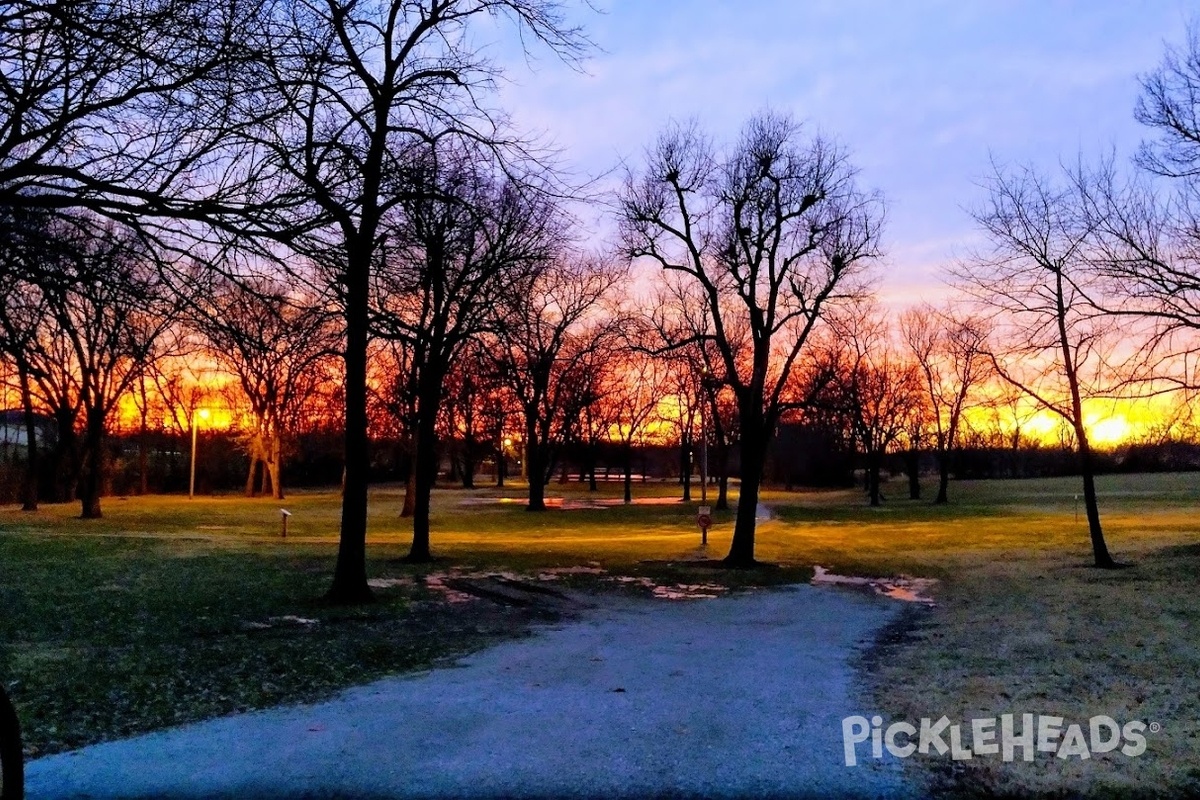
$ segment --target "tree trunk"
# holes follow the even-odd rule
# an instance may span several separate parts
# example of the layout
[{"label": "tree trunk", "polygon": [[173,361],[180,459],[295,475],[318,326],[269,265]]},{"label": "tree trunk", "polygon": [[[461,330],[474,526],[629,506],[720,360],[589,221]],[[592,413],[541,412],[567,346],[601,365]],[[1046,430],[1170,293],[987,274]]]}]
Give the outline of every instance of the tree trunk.
[{"label": "tree trunk", "polygon": [[91,408],[86,411],[86,424],[82,452],[79,497],[81,504],[81,519],[98,519],[102,517],[101,505],[100,501],[103,482],[103,471],[105,459],[104,415],[101,409]]},{"label": "tree trunk", "polygon": [[146,496],[149,492],[149,466],[148,417],[145,394],[143,389],[142,397],[143,401],[140,411],[138,446],[139,495]]},{"label": "tree trunk", "polygon": [[373,594],[367,583],[365,543],[367,522],[369,453],[367,402],[367,367],[369,312],[369,273],[371,256],[369,243],[349,246],[345,289],[346,293],[345,320],[346,324],[345,367],[344,451],[345,473],[338,552],[332,585],[326,596],[327,601],[340,604],[371,602]]},{"label": "tree trunk", "polygon": [[939,476],[938,491],[934,503],[937,504],[944,504],[948,503],[949,461],[949,451],[945,447],[939,448],[938,457]]},{"label": "tree trunk", "polygon": [[37,433],[37,428],[32,399],[29,374],[22,361],[18,361],[18,375],[27,441],[26,460],[26,471],[23,492],[22,511],[38,511],[39,481],[39,467]]},{"label": "tree trunk", "polygon": [[[441,398],[442,386],[441,375],[436,365],[428,362],[421,371],[419,383],[415,451],[415,500],[413,514],[413,542],[409,553],[404,560],[409,563],[427,563],[433,560],[430,545],[430,520],[432,491],[436,482],[438,466],[436,415]],[[430,355],[431,362],[437,355]]]},{"label": "tree trunk", "polygon": [[752,567],[757,563],[754,556],[758,501],[766,453],[766,435],[761,424],[754,424],[752,419],[751,424],[743,427],[741,445],[741,486],[732,543],[729,553],[724,560],[724,565],[740,568]]},{"label": "tree trunk", "polygon": [[536,425],[533,419],[527,419],[525,441],[526,445],[525,462],[528,475],[528,502],[525,510],[532,512],[546,511],[545,496],[546,456],[537,433]]},{"label": "tree trunk", "polygon": [[276,434],[272,439],[270,465],[271,463],[273,497],[277,500],[281,500],[285,499],[285,495],[282,480],[282,440],[280,435]]},{"label": "tree trunk", "polygon": [[680,459],[682,490],[682,498],[683,502],[689,502],[691,499],[691,473],[692,469],[691,448],[691,443],[685,436],[681,442],[681,461]]},{"label": "tree trunk", "polygon": [[263,451],[260,459],[262,467],[260,474],[259,494],[264,497],[273,493],[272,473],[266,446],[263,444]]},{"label": "tree trunk", "polygon": [[462,463],[462,471],[461,480],[463,489],[475,489],[474,476],[476,469],[475,446],[475,440],[469,436],[464,444]]},{"label": "tree trunk", "polygon": [[872,453],[868,455],[867,477],[867,488],[869,499],[869,505],[873,507],[877,507],[881,505],[880,454]]},{"label": "tree trunk", "polygon": [[624,447],[624,504],[632,504],[632,447],[630,443],[626,443]]},{"label": "tree trunk", "polygon": [[1093,462],[1088,439],[1082,424],[1076,423],[1075,428],[1079,450],[1079,465],[1083,480],[1085,506],[1094,558],[1095,567],[1110,569],[1117,566],[1107,548],[1101,525],[1095,483]]},{"label": "tree trunk", "polygon": [[1056,273],[1058,306],[1057,318],[1060,344],[1072,403],[1072,422],[1077,441],[1079,466],[1083,478],[1085,505],[1094,557],[1095,566],[1101,568],[1113,568],[1117,566],[1108,551],[1102,531],[1094,480],[1094,467],[1088,438],[1083,422],[1082,401],[1078,375],[1075,369],[1066,324],[1066,311],[1064,303],[1064,281],[1062,272]]},{"label": "tree trunk", "polygon": [[64,404],[54,413],[58,441],[51,452],[53,476],[53,502],[69,502],[75,500],[79,474],[79,442],[75,427],[76,417],[72,410]]},{"label": "tree trunk", "polygon": [[921,496],[921,490],[919,478],[919,468],[920,464],[919,451],[910,448],[907,452],[906,464],[909,487],[909,500],[919,500]]},{"label": "tree trunk", "polygon": [[729,456],[727,445],[722,445],[718,450],[717,466],[718,466],[717,478],[718,490],[718,495],[714,505],[714,509],[719,511],[728,510]]},{"label": "tree trunk", "polygon": [[250,458],[249,468],[244,490],[245,497],[250,498],[254,497],[255,493],[255,483],[258,476],[257,473],[259,462],[256,452],[252,451]]}]

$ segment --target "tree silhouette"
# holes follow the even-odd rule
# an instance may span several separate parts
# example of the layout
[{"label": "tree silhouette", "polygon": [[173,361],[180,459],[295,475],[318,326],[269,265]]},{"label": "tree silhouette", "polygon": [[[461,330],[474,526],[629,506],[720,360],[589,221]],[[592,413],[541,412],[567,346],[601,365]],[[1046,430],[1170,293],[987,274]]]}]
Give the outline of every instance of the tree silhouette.
[{"label": "tree silhouette", "polygon": [[735,145],[718,152],[695,125],[669,127],[649,151],[641,174],[629,173],[619,199],[622,239],[629,257],[649,259],[667,272],[676,273],[690,286],[706,320],[701,330],[681,325],[672,336],[671,347],[699,344],[711,355],[714,380],[729,387],[737,401],[741,448],[741,499],[727,565],[752,566],[758,495],[769,441],[789,401],[784,395],[790,373],[828,305],[860,290],[859,278],[877,252],[882,213],[878,197],[859,191],[845,153],[824,138],[807,138],[800,127],[784,116],[764,113],[749,119]]}]

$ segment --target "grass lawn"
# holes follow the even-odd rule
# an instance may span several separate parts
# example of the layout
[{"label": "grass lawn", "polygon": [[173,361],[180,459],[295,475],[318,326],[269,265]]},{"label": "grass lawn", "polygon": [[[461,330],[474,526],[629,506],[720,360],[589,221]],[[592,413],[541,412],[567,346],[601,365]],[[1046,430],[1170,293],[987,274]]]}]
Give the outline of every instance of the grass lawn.
[{"label": "grass lawn", "polygon": [[[697,569],[662,564],[698,555],[693,503],[523,512],[515,485],[505,490],[438,490],[432,546],[441,563],[419,568],[397,563],[409,540],[397,489],[381,488],[372,495],[368,573],[373,578],[409,579],[403,586],[381,590],[379,603],[351,611],[321,604],[335,556],[339,497],[333,493],[299,493],[281,503],[239,498],[106,498],[104,520],[78,521],[76,505],[46,508],[36,514],[0,509],[0,641],[6,644],[0,670],[24,716],[33,753],[46,753],[173,723],[320,695],[377,676],[426,666],[433,660],[524,631],[540,617],[526,610],[476,602],[450,607],[419,578],[450,567],[525,570],[598,562],[613,573],[696,581]],[[1118,796],[1140,786],[1179,795],[1200,791],[1200,606],[1191,595],[1200,566],[1200,474],[1101,478],[1101,510],[1113,555],[1135,566],[1117,572],[1088,569],[1090,554],[1082,511],[1075,518],[1074,480],[1002,481],[952,484],[950,507],[901,500],[899,487],[881,509],[867,508],[859,492],[767,492],[776,519],[760,523],[758,555],[787,568],[717,577],[734,582],[803,581],[814,563],[849,575],[913,574],[941,579],[936,609],[917,610],[864,660],[871,710],[892,720],[947,716],[956,722],[1008,713],[1056,714],[1082,723],[1095,714],[1159,723],[1144,755],[1063,762],[1043,754],[1032,764],[1005,764],[994,758],[952,763],[948,756],[906,762],[943,790],[1059,794],[1106,788]],[[708,551],[721,557],[728,547],[732,517],[717,513]],[[635,497],[673,496],[674,485],[637,484]],[[287,541],[279,538],[279,505],[292,510]],[[580,486],[550,489],[577,501],[589,496]],[[620,495],[615,482],[601,490],[606,499]]]}]

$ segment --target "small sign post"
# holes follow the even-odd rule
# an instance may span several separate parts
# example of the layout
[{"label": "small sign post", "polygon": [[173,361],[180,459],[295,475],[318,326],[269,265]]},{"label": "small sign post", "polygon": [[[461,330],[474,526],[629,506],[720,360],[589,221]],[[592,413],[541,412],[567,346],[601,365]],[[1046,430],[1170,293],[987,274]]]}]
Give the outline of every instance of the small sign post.
[{"label": "small sign post", "polygon": [[698,507],[697,523],[701,530],[702,536],[702,546],[707,546],[707,533],[712,524],[711,509],[708,505],[702,505]]},{"label": "small sign post", "polygon": [[282,538],[287,538],[287,533],[288,519],[291,515],[291,512],[286,509],[280,509],[281,517],[281,526],[282,524],[281,532]]}]

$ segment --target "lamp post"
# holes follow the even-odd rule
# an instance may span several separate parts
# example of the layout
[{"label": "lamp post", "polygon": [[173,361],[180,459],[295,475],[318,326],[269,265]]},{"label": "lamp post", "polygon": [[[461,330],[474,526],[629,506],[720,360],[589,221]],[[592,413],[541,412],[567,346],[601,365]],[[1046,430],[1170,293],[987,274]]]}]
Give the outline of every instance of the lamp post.
[{"label": "lamp post", "polygon": [[193,412],[191,420],[192,435],[190,468],[189,489],[188,496],[191,500],[194,496],[195,482],[196,462],[198,418],[205,420],[209,419],[210,413],[207,408],[200,408]]},{"label": "lamp post", "polygon": [[700,466],[701,488],[701,505],[707,505],[707,478],[708,474],[707,451],[707,420],[703,401],[700,412],[701,418],[701,453]]},{"label": "lamp post", "polygon": [[508,437],[504,437],[501,442],[497,463],[497,487],[504,487],[507,474],[507,454],[512,445],[512,439]]},{"label": "lamp post", "polygon": [[702,535],[702,547],[707,547],[707,533],[712,521],[710,509],[707,502],[707,486],[708,474],[707,451],[707,415],[706,411],[707,399],[706,393],[708,374],[707,368],[702,368],[701,381],[700,408],[701,432],[700,466],[701,488],[701,501],[697,519]]}]

